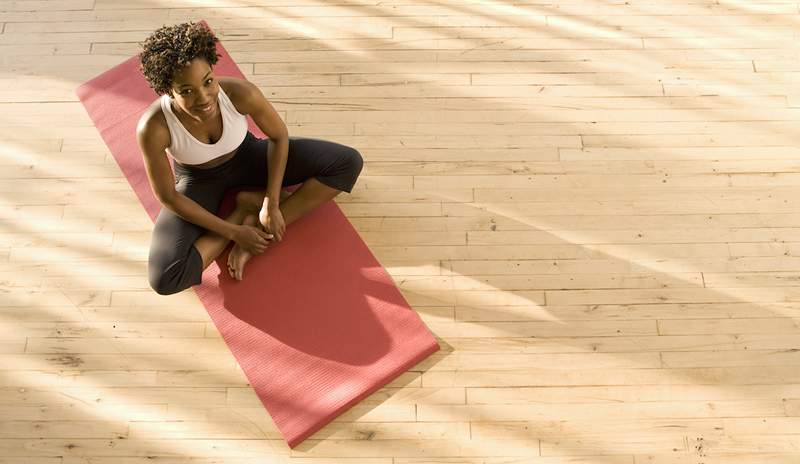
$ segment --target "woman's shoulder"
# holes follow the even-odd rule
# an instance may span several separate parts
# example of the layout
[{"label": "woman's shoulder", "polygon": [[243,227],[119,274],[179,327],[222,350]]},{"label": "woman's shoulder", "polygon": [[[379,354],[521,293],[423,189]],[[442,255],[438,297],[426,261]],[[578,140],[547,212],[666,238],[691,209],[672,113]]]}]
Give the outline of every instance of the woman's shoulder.
[{"label": "woman's shoulder", "polygon": [[228,98],[240,114],[248,114],[243,110],[246,96],[249,89],[250,83],[244,79],[231,76],[218,76],[218,81],[220,86],[224,91]]},{"label": "woman's shoulder", "polygon": [[161,95],[159,98],[155,99],[143,112],[139,119],[137,127],[137,131],[151,139],[159,140],[160,145],[168,146],[171,142],[169,128],[161,106]]}]

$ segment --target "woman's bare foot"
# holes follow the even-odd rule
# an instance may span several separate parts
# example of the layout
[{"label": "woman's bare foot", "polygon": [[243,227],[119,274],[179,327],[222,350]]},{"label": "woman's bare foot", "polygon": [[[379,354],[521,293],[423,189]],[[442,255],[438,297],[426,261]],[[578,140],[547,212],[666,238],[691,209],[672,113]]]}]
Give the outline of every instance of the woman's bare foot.
[{"label": "woman's bare foot", "polygon": [[[236,203],[238,207],[244,208],[248,211],[255,212],[259,212],[258,221],[268,233],[271,233],[269,226],[269,218],[266,213],[269,200],[264,194],[257,191],[239,191],[236,196]],[[280,201],[282,202],[293,193],[286,190],[280,190]]]},{"label": "woman's bare foot", "polygon": [[269,197],[264,198],[263,206],[260,210],[258,216],[258,221],[263,227],[267,233],[272,233],[270,227],[270,220],[267,210],[268,212]]},{"label": "woman's bare foot", "polygon": [[[259,213],[257,219],[267,233],[271,233],[270,226],[270,219],[267,213],[267,208],[269,201],[265,194],[258,191],[250,191],[244,190],[237,193],[236,198],[237,207],[243,208],[249,212]],[[293,193],[286,190],[280,190],[280,201],[282,202]]]},{"label": "woman's bare foot", "polygon": [[[233,247],[228,256],[228,262],[227,264],[230,276],[239,281],[243,280],[243,270],[246,263],[252,256],[252,254],[248,252],[236,243]],[[255,214],[250,214],[244,218],[243,224],[246,225],[255,226],[258,221]]]}]

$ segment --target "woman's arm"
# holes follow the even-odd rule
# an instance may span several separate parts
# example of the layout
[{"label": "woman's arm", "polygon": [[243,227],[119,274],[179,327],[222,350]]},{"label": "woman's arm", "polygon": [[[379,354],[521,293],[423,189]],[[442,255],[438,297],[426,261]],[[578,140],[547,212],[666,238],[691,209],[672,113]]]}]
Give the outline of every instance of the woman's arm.
[{"label": "woman's arm", "polygon": [[244,79],[225,77],[226,82],[236,91],[228,92],[237,110],[242,114],[249,115],[260,129],[270,140],[269,148],[272,152],[263,154],[268,157],[268,172],[266,196],[269,197],[269,209],[277,209],[280,201],[280,194],[288,153],[289,138],[286,126],[275,109],[267,100],[256,85]]},{"label": "woman's arm", "polygon": [[228,222],[211,213],[193,200],[181,193],[176,191],[169,199],[165,200],[159,199],[165,207],[169,209],[182,218],[192,223],[200,226],[230,240],[234,239],[242,226],[234,223]]},{"label": "woman's arm", "polygon": [[273,150],[268,156],[268,176],[266,196],[269,197],[268,208],[273,209],[278,208],[280,199],[280,195],[283,178],[288,157],[288,144],[289,146],[288,136],[280,136],[282,137],[270,138],[269,150]]}]

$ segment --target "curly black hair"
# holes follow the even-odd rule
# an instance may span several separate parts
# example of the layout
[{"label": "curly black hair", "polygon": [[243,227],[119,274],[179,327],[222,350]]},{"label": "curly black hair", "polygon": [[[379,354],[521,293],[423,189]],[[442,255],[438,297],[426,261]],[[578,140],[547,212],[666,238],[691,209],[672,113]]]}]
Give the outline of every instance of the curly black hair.
[{"label": "curly black hair", "polygon": [[217,63],[219,56],[216,51],[216,42],[220,41],[207,27],[200,23],[186,22],[170,26],[164,26],[154,31],[144,42],[139,44],[142,48],[142,52],[138,55],[140,60],[140,70],[151,87],[158,95],[171,94],[171,86],[175,73],[195,58],[203,58],[212,66]]}]

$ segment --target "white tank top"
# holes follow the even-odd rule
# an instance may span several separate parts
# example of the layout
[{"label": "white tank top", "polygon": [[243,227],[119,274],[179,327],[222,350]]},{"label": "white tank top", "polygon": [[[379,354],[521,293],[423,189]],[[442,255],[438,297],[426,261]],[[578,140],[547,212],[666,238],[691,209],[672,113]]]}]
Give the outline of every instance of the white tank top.
[{"label": "white tank top", "polygon": [[222,122],[222,135],[216,143],[210,144],[201,142],[188,131],[173,112],[171,107],[169,95],[162,95],[160,101],[161,107],[166,119],[167,124],[170,131],[171,143],[166,152],[181,164],[192,165],[201,164],[234,151],[242,142],[246,135],[248,128],[247,117],[238,112],[220,85],[218,95],[218,99]]}]

